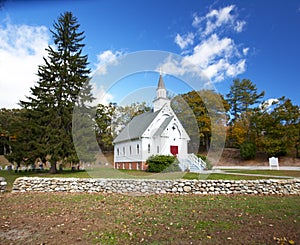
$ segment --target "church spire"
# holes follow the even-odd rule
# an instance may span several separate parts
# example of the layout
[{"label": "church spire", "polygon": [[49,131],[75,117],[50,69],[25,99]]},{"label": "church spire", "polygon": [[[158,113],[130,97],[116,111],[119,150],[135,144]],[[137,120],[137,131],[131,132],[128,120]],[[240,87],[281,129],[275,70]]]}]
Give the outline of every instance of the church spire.
[{"label": "church spire", "polygon": [[157,88],[156,91],[156,98],[167,98],[166,95],[166,90],[165,86],[164,81],[161,74],[160,75]]},{"label": "church spire", "polygon": [[158,83],[157,90],[160,89],[165,89],[165,85],[162,77],[162,74],[160,74],[159,81]]},{"label": "church spire", "polygon": [[160,71],[160,75],[156,91],[156,97],[153,102],[154,107],[154,111],[160,110],[166,103],[170,103],[169,99],[167,97],[167,92],[165,87],[164,80],[163,80],[161,72]]}]

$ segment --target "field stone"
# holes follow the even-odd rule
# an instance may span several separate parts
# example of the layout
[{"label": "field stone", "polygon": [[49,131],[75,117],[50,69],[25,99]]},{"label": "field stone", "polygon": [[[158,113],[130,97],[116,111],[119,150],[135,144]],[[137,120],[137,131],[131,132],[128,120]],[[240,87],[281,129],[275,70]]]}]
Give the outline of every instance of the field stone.
[{"label": "field stone", "polygon": [[191,192],[192,189],[191,186],[187,185],[183,187],[184,192]]},{"label": "field stone", "polygon": [[[287,195],[300,193],[300,179],[278,180],[240,180],[242,181],[226,180],[137,180],[115,179],[99,179],[57,178],[37,178],[23,177],[16,180],[12,188],[13,192],[23,192],[27,191],[40,192],[51,192],[55,191],[74,192],[96,192],[119,193],[138,192],[148,194],[154,193],[161,194],[171,193],[178,194],[187,194],[191,193],[196,194],[260,194]],[[2,178],[0,180],[0,191],[2,192],[6,185],[6,181]]]}]

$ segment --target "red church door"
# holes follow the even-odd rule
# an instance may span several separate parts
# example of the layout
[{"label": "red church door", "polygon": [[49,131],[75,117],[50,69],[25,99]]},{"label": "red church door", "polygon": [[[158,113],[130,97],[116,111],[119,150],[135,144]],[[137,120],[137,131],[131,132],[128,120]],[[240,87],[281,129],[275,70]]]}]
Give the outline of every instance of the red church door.
[{"label": "red church door", "polygon": [[170,146],[170,151],[172,155],[177,155],[178,153],[178,146]]}]

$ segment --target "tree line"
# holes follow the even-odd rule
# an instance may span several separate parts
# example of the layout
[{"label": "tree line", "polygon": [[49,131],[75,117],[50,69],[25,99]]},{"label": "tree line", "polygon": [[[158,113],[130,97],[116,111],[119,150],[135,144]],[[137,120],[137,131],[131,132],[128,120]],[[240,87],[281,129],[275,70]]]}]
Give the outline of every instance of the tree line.
[{"label": "tree line", "polygon": [[[88,67],[88,56],[83,54],[83,48],[84,32],[79,30],[80,26],[75,16],[69,11],[59,16],[51,31],[54,45],[46,47],[47,57],[44,57],[44,63],[38,67],[38,80],[25,101],[20,101],[21,109],[0,109],[0,154],[4,154],[7,159],[18,164],[30,164],[38,159],[43,162],[50,161],[52,174],[57,171],[56,162],[79,164],[78,151],[84,150],[74,146],[72,133],[73,125],[72,116],[74,107],[79,107],[83,117],[90,117],[90,123],[81,127],[92,131],[102,151],[112,151],[114,138],[133,117],[151,109],[145,102],[122,106],[112,103],[105,105],[100,104],[95,107],[90,105],[93,100],[91,83],[89,83],[91,71]],[[170,104],[190,136],[191,140],[189,147],[195,153],[210,150],[212,138],[217,139],[222,137],[222,132],[226,131],[226,142],[225,146],[239,148],[244,144],[253,145],[253,149],[265,152],[270,156],[280,156],[291,152],[299,158],[300,127],[299,106],[293,104],[290,99],[283,97],[276,99],[270,104],[262,100],[266,92],[259,92],[254,84],[248,79],[234,79],[228,94],[223,95],[211,90],[193,91],[173,97]],[[81,135],[77,135],[87,148],[89,144],[89,138],[81,138],[86,133],[80,131]],[[93,157],[86,156],[84,161],[93,161]],[[96,111],[95,115],[90,115],[87,111]]]}]

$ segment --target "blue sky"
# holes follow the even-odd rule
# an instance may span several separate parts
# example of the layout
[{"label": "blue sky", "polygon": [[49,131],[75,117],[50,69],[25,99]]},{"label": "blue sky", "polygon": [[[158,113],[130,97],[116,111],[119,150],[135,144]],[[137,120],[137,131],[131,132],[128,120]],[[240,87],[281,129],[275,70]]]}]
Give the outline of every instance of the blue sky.
[{"label": "blue sky", "polygon": [[[257,85],[258,90],[266,92],[265,100],[284,96],[291,98],[295,104],[300,104],[299,88],[300,76],[300,0],[255,0],[247,1],[167,0],[123,1],[119,0],[105,1],[21,1],[9,0],[4,2],[0,12],[0,107],[15,108],[20,99],[29,94],[29,88],[35,84],[38,64],[43,64],[42,57],[47,55],[44,50],[52,42],[49,30],[60,14],[66,11],[72,11],[77,18],[86,37],[84,41],[86,45],[84,51],[89,57],[90,67],[94,72],[105,64],[115,65],[119,57],[134,52],[146,50],[166,51],[181,56],[181,63],[171,61],[162,65],[163,72],[168,75],[172,69],[172,76],[165,75],[165,81],[168,88],[176,93],[186,92],[187,87],[180,85],[175,77],[182,73],[182,66],[186,71],[195,69],[210,81],[219,93],[227,94],[234,78],[247,78]],[[95,84],[95,94],[103,101],[129,101],[127,97],[146,100],[146,94],[151,94],[157,83],[158,75],[150,71],[145,75],[130,75],[112,87]]]}]

